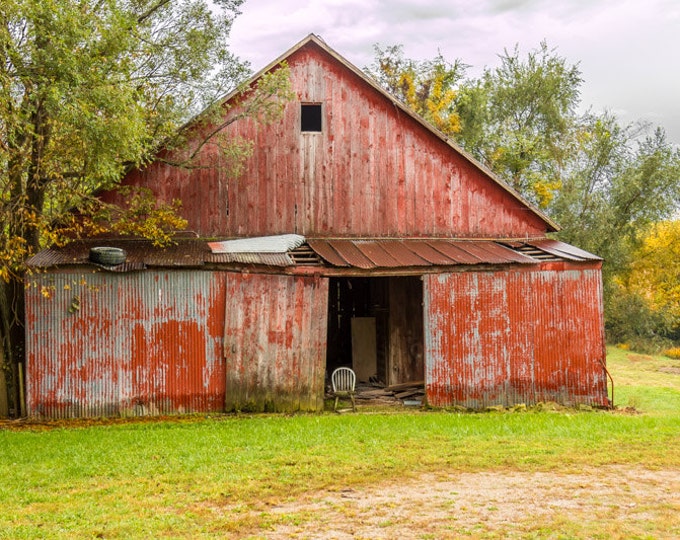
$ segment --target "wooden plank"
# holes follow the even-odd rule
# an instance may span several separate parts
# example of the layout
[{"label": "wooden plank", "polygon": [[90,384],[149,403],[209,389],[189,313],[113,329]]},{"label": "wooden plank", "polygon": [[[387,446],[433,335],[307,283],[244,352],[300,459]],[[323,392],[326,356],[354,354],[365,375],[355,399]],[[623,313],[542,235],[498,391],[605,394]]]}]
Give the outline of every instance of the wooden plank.
[{"label": "wooden plank", "polygon": [[376,322],[375,317],[353,317],[351,320],[352,364],[358,381],[369,381],[371,377],[375,377],[377,372]]},{"label": "wooden plank", "polygon": [[393,391],[397,391],[408,388],[413,387],[419,386],[420,387],[424,387],[424,381],[422,380],[420,381],[415,381],[402,383],[388,386],[387,389]]}]

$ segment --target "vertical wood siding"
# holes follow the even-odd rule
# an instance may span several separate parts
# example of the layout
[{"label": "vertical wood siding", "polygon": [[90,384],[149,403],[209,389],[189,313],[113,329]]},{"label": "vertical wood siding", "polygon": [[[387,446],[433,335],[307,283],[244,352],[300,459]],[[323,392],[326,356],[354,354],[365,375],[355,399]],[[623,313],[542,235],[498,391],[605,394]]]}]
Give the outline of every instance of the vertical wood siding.
[{"label": "vertical wood siding", "polygon": [[[214,146],[206,145],[201,155],[203,169],[183,170],[156,162],[143,171],[132,172],[125,182],[149,187],[162,200],[180,199],[183,204],[182,214],[189,222],[189,228],[204,236],[251,236],[294,232],[310,236],[363,236],[396,237],[400,236],[521,237],[543,234],[547,226],[539,217],[491,180],[448,145],[402,111],[358,76],[313,43],[309,43],[288,57],[296,99],[287,104],[281,121],[265,127],[247,119],[233,123],[226,132],[231,136],[255,142],[253,155],[246,160],[244,172],[237,178],[229,176],[227,164]],[[300,102],[322,104],[323,128],[321,133],[300,133]]]},{"label": "vertical wood siding", "polygon": [[229,307],[226,315],[225,336],[225,355],[227,359],[225,410],[270,411],[314,411],[323,409],[326,351],[328,288],[328,279],[321,278],[268,275],[229,274],[227,282],[227,300]]},{"label": "vertical wood siding", "polygon": [[607,405],[607,388],[603,363],[605,359],[602,314],[601,274],[599,269],[560,268],[552,269],[546,264],[542,270],[457,273],[426,276],[424,288],[425,301],[426,387],[428,401],[435,406],[458,405],[477,409],[489,406],[553,401],[565,404]]},{"label": "vertical wood siding", "polygon": [[222,352],[222,336],[224,316],[225,278],[222,273],[150,271],[123,275],[96,273],[54,273],[31,278],[26,293],[27,324],[30,331],[27,336],[27,408],[29,414],[55,418],[61,417],[157,414],[200,411],[222,411],[224,401],[224,364]]}]

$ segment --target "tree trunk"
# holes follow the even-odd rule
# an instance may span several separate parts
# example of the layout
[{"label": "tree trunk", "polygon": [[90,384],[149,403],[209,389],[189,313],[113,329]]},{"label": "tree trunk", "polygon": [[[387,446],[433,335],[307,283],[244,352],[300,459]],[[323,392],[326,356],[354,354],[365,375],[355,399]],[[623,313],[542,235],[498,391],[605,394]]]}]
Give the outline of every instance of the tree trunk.
[{"label": "tree trunk", "polygon": [[22,410],[21,397],[22,390],[19,386],[20,382],[19,373],[20,365],[25,362],[24,305],[24,290],[22,280],[17,277],[6,283],[0,281],[0,364],[2,368],[0,372],[0,416],[11,416],[18,417],[26,412]]},{"label": "tree trunk", "polygon": [[7,417],[9,416],[9,398],[7,381],[7,377],[6,375],[7,371],[4,367],[5,365],[4,354],[0,348],[0,366],[3,366],[0,369],[0,418]]}]

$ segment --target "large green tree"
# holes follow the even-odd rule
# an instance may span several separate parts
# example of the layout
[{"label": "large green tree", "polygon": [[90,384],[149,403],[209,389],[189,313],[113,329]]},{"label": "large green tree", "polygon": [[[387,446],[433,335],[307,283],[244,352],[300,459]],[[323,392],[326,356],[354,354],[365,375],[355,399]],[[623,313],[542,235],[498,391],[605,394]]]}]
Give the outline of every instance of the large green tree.
[{"label": "large green tree", "polygon": [[467,82],[460,90],[456,109],[461,121],[461,131],[457,140],[479,160],[502,177],[514,188],[540,207],[547,208],[561,185],[562,170],[569,155],[569,145],[565,144],[579,103],[581,76],[577,65],[571,65],[543,42],[538,49],[529,51],[524,58],[517,47],[500,55],[500,65],[494,68],[486,68],[479,79]]},{"label": "large green tree", "polygon": [[[176,147],[185,143],[186,122],[201,110],[200,120],[218,126],[205,132],[227,152],[239,154],[248,146],[232,144],[221,135],[225,124],[214,123],[224,111],[219,98],[237,87],[248,73],[248,66],[235,58],[227,49],[229,30],[243,0],[26,0],[3,0],[0,4],[0,258],[0,364],[6,367],[20,358],[22,275],[26,258],[46,244],[61,243],[98,225],[96,217],[117,215],[126,232],[135,231],[134,225],[124,219],[156,212],[160,218],[141,223],[138,230],[154,235],[179,224],[171,208],[155,205],[146,194],[131,193],[132,209],[115,211],[102,205],[92,194],[99,189],[113,189],[127,170],[150,162],[159,147]],[[277,113],[289,90],[285,68],[262,80],[257,89],[243,94],[244,113],[269,118]],[[199,141],[175,165],[187,167],[204,141]]]}]

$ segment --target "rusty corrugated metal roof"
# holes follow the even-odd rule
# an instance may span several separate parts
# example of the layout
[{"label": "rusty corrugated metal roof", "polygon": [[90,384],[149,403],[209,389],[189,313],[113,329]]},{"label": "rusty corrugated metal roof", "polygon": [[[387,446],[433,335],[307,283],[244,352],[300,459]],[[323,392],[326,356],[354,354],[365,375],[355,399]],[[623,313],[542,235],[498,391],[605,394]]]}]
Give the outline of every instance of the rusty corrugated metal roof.
[{"label": "rusty corrugated metal roof", "polygon": [[27,265],[34,268],[47,268],[59,266],[96,264],[89,260],[90,249],[95,246],[118,247],[126,251],[126,262],[116,266],[104,266],[107,270],[115,272],[127,272],[151,267],[172,268],[190,268],[201,267],[208,263],[221,264],[235,263],[240,264],[252,264],[283,267],[294,265],[294,261],[285,253],[212,253],[206,241],[197,239],[178,239],[175,244],[161,248],[156,247],[148,240],[116,239],[90,239],[73,242],[61,248],[54,247],[43,250],[28,260]]},{"label": "rusty corrugated metal roof", "polygon": [[309,239],[308,244],[318,255],[330,265],[340,267],[355,267],[364,269],[408,267],[445,266],[464,264],[508,264],[512,263],[535,264],[535,260],[491,240],[477,241],[470,240],[390,239]]},{"label": "rusty corrugated metal roof", "polygon": [[[535,264],[545,260],[600,261],[599,257],[560,241],[545,239],[516,242],[485,240],[425,239],[308,239],[307,244],[311,250],[304,260],[306,264],[324,264],[338,268],[357,268],[364,269],[472,265]],[[96,246],[121,247],[127,254],[125,263],[115,266],[106,266],[107,271],[128,272],[152,267],[169,268],[195,268],[210,264],[242,264],[287,267],[297,265],[293,256],[299,239],[291,244],[276,244],[275,249],[294,248],[284,252],[223,252],[224,242],[214,243],[199,239],[179,239],[175,244],[162,248],[154,247],[150,240],[109,239],[76,241],[61,248],[45,249],[29,259],[28,265],[35,268],[46,268],[60,266],[94,264],[89,258],[89,249]],[[239,239],[227,245],[229,249],[268,249],[259,239]],[[211,250],[216,245],[217,253]],[[320,258],[315,260],[314,253]]]}]

